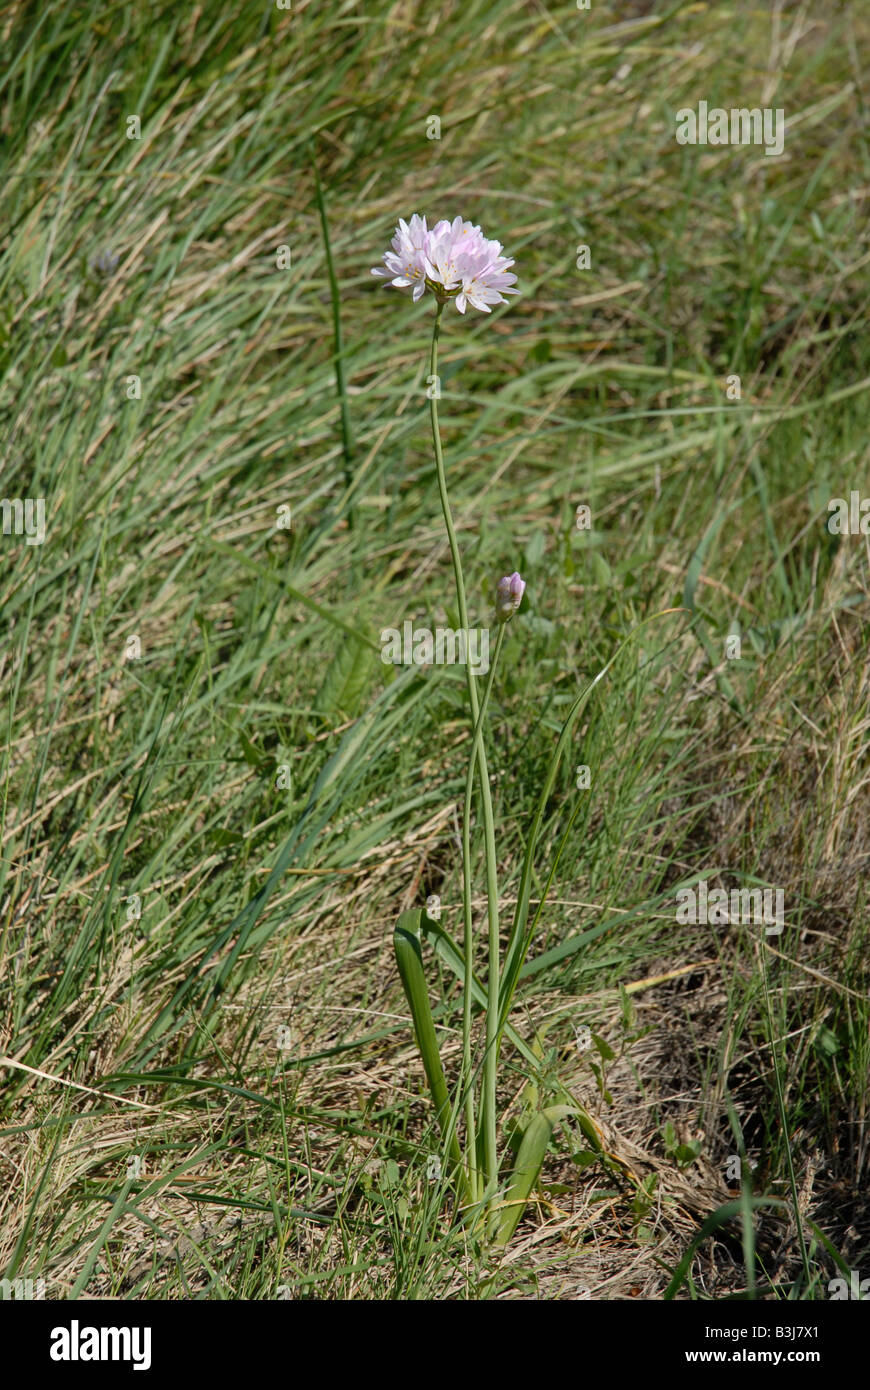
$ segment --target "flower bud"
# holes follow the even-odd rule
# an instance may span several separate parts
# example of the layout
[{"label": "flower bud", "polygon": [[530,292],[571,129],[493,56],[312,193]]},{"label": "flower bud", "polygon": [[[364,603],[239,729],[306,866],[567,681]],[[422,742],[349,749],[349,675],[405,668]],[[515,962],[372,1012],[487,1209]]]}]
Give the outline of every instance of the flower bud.
[{"label": "flower bud", "polygon": [[519,573],[515,571],[512,575],[503,577],[498,583],[496,598],[496,617],[499,623],[506,622],[519,607],[526,586]]}]

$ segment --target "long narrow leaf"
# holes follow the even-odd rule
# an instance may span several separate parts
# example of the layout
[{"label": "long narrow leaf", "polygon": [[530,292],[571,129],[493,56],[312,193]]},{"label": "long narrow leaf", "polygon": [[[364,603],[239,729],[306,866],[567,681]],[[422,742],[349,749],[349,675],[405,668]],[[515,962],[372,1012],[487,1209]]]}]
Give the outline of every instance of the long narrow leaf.
[{"label": "long narrow leaf", "polygon": [[524,1211],[539,1175],[556,1123],[567,1115],[577,1115],[577,1108],[573,1105],[558,1105],[549,1107],[533,1116],[523,1134],[509,1187],[502,1205],[494,1237],[494,1244],[504,1246],[509,1242]]},{"label": "long narrow leaf", "polygon": [[462,1171],[462,1160],[436,1035],[425,981],[420,940],[420,921],[423,909],[412,909],[401,913],[394,931],[394,945],[397,963],[404,990],[411,1012],[417,1041],[441,1129],[447,1142],[451,1158],[461,1177]]},{"label": "long narrow leaf", "polygon": [[542,1112],[535,1115],[529,1123],[523,1135],[516,1161],[513,1177],[500,1212],[494,1243],[498,1246],[504,1246],[509,1242],[524,1211],[540,1170],[553,1133],[553,1122]]}]

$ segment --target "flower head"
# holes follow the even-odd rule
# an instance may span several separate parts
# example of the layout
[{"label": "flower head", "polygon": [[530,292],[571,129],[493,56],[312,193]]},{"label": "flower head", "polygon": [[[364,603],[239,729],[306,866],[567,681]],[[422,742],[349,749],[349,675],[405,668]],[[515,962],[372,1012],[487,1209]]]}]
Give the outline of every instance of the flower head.
[{"label": "flower head", "polygon": [[490,306],[507,302],[503,295],[520,293],[513,286],[518,278],[508,271],[515,261],[502,256],[502,243],[484,237],[480,228],[457,216],[453,221],[440,220],[429,230],[425,216],[413,215],[409,225],[401,218],[391,243],[393,249],[384,254],[384,267],[373,268],[372,273],[387,280],[396,288],[412,288],[412,298],[418,301],[429,287],[441,305],[454,298],[458,312],[464,313],[468,304],[486,313],[492,312]]},{"label": "flower head", "polygon": [[496,616],[499,623],[506,622],[518,609],[526,586],[525,582],[517,571],[511,575],[503,577],[498,583],[496,597]]}]

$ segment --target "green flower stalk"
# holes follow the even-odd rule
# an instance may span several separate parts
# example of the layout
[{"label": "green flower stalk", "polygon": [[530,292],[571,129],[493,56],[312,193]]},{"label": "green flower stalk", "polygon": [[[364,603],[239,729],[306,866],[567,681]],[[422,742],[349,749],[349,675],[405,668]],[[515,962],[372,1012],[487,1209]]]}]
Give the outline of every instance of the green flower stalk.
[{"label": "green flower stalk", "polygon": [[[463,1056],[467,1069],[462,1081],[468,1092],[466,1101],[467,1143],[469,1154],[469,1182],[474,1192],[477,1184],[472,1085],[470,1064],[471,1032],[471,973],[473,969],[473,935],[469,815],[466,809],[463,837],[463,881],[464,947],[466,976],[463,1018]],[[495,836],[491,791],[485,750],[480,736],[471,755],[478,765],[483,805],[489,932],[489,1000],[498,990],[499,923]],[[466,594],[459,547],[449,501],[438,419],[437,391],[430,396],[430,410],[439,492],[452,560],[461,628],[467,632],[469,627]],[[490,1035],[497,1026],[497,1013],[493,1016],[488,1002],[487,1015],[488,1061],[485,1065],[485,1117],[483,1143],[486,1194],[491,1194],[497,1179],[497,1137],[495,1115],[494,1047],[490,1050]],[[466,664],[467,685],[472,721],[476,728],[480,722],[480,705],[475,678],[470,664]],[[437,377],[438,345],[443,304],[439,302],[436,311],[430,358],[430,378]],[[494,660],[490,668],[488,690],[491,686],[495,664]]]}]

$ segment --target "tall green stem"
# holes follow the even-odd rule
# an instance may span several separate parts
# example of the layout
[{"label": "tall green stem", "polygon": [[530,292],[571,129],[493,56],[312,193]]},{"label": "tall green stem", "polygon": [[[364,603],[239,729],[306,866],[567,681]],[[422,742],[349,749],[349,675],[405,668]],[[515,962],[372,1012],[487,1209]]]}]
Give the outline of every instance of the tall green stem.
[{"label": "tall green stem", "polygon": [[[480,777],[485,837],[489,928],[489,959],[483,1094],[483,1137],[486,1195],[491,1196],[497,1185],[496,1081],[496,1043],[498,1035],[499,941],[498,895],[495,840],[491,793],[484,745],[481,737],[477,742],[476,759]],[[430,358],[430,409],[439,491],[453,566],[461,628],[468,634],[468,611],[459,548],[450,508],[438,421],[437,401],[438,397],[437,367],[439,334],[443,305],[439,304],[436,311]],[[463,1029],[463,1055],[470,1059],[470,990],[469,973],[473,968],[473,943],[471,897],[471,865],[467,848],[470,837],[466,810],[464,838],[463,877],[465,965],[466,972]],[[470,663],[465,663],[473,727],[478,727],[480,704]],[[477,1173],[473,1153],[476,1137],[472,1130],[466,1137],[469,1153],[469,1168]],[[470,1069],[464,1079],[464,1084],[471,1089]]]},{"label": "tall green stem", "polygon": [[[472,1082],[471,1039],[471,1017],[473,986],[472,940],[470,930],[466,931],[465,950],[463,1041],[463,1073],[467,1089],[465,1101],[466,1129],[469,1138],[469,1184],[475,1197],[479,1197],[476,1145],[476,1131]],[[474,732],[466,780],[463,822],[463,862],[470,865],[470,827],[474,769],[479,749],[482,745],[484,723],[504,634],[504,625],[499,625],[495,649]]]}]

